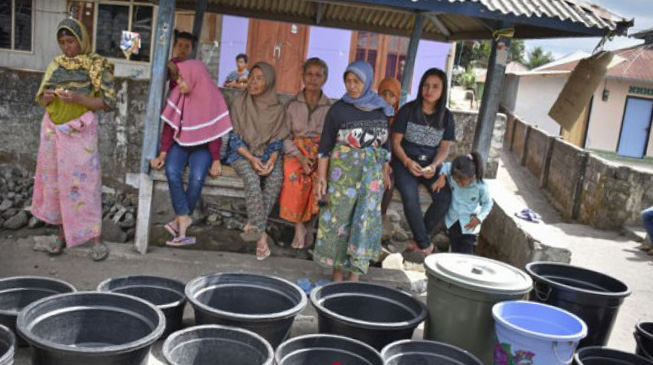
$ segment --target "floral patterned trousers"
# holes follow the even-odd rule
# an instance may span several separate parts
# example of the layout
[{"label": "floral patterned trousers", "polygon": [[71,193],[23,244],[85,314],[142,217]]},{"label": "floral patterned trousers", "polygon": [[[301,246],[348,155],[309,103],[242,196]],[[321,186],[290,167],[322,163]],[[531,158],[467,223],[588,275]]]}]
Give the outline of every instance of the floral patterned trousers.
[{"label": "floral patterned trousers", "polygon": [[329,167],[328,190],[328,204],[320,212],[317,240],[314,252],[314,261],[326,266],[344,270],[356,274],[366,274],[369,266],[369,261],[377,259],[381,248],[382,227],[381,204],[383,189],[383,166],[390,154],[384,149],[370,147],[359,149],[338,145],[331,154]]}]

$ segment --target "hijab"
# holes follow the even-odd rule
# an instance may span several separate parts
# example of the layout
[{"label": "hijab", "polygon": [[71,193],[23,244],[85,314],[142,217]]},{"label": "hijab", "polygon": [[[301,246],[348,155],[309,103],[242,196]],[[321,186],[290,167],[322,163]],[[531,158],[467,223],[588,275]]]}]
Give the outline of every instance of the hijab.
[{"label": "hijab", "polygon": [[234,131],[249,147],[252,153],[259,156],[263,154],[268,144],[276,140],[284,140],[290,134],[285,122],[284,106],[280,101],[275,89],[276,78],[273,66],[265,62],[258,62],[250,69],[250,77],[253,70],[257,68],[263,72],[266,84],[264,92],[256,96],[251,95],[247,89],[235,98],[231,106],[231,115]]},{"label": "hijab", "polygon": [[394,105],[392,105],[396,114],[399,105],[399,101],[401,97],[401,85],[399,81],[395,78],[390,77],[386,77],[379,83],[378,90],[379,95],[383,93],[383,91],[388,90],[392,92],[396,97],[396,101]]},{"label": "hijab", "polygon": [[81,46],[81,53],[74,57],[68,57],[64,55],[56,56],[53,61],[48,67],[36,96],[37,100],[46,89],[54,89],[61,88],[87,95],[93,95],[102,98],[105,104],[110,107],[115,106],[116,98],[113,73],[114,65],[103,57],[91,52],[91,43],[85,26],[77,20],[68,18],[59,23],[55,36],[58,36],[60,30],[65,29],[75,37]]},{"label": "hijab", "polygon": [[168,98],[166,106],[161,116],[162,120],[175,129],[174,139],[180,146],[192,146],[201,145],[217,139],[229,132],[232,128],[227,104],[222,94],[212,79],[203,62],[196,60],[188,60],[177,64],[181,76],[191,91],[187,94],[182,94],[179,87],[172,89]]},{"label": "hijab", "polygon": [[350,64],[346,69],[344,73],[344,78],[350,72],[354,73],[364,84],[364,87],[361,96],[357,98],[353,98],[346,94],[342,97],[343,101],[365,110],[373,110],[382,109],[384,114],[388,117],[392,117],[394,115],[394,111],[393,107],[389,105],[377,94],[371,90],[371,88],[374,77],[372,66],[363,61],[357,61]]}]

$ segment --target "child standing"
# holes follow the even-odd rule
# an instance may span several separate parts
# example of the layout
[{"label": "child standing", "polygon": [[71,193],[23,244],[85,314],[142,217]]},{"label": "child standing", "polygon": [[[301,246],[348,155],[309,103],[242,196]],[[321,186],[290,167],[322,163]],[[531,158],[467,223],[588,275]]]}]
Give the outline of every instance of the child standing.
[{"label": "child standing", "polygon": [[456,157],[451,163],[443,163],[439,177],[432,186],[433,191],[437,192],[448,183],[452,191],[452,200],[448,211],[445,217],[445,222],[451,242],[451,252],[474,254],[478,235],[482,221],[488,216],[493,205],[488,186],[483,180],[484,171],[482,158],[477,151],[470,154]]}]

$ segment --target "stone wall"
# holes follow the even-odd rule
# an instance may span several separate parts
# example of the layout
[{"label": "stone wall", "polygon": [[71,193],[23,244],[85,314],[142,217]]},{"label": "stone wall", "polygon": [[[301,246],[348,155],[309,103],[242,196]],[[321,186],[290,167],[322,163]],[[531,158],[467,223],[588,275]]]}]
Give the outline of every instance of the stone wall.
[{"label": "stone wall", "polygon": [[517,116],[509,115],[506,129],[514,132],[506,134],[503,147],[516,155],[527,169],[540,180],[540,186],[544,188],[551,201],[564,218],[578,220],[583,223],[602,229],[618,229],[626,225],[641,225],[640,212],[653,204],[653,172],[634,168],[605,160],[586,150],[577,147],[557,137],[553,137],[521,120]]},{"label": "stone wall", "polygon": [[[147,99],[150,81],[116,78],[116,87],[118,99],[116,109],[107,113],[100,113],[99,147],[101,154],[101,164],[103,172],[103,184],[116,188],[124,188],[127,174],[138,172],[139,168]],[[4,87],[0,97],[0,122],[6,132],[0,135],[0,162],[15,163],[29,170],[34,169],[39,142],[40,125],[45,111],[33,101],[42,78],[42,72],[20,71],[0,68],[0,82]],[[456,142],[450,154],[451,158],[471,152],[477,118],[477,113],[454,111],[456,123]],[[495,177],[501,151],[506,122],[505,116],[499,115],[496,122],[487,177]],[[223,89],[224,97],[230,102],[240,91],[232,89]],[[290,99],[291,95],[281,95],[281,100],[285,102]]]}]

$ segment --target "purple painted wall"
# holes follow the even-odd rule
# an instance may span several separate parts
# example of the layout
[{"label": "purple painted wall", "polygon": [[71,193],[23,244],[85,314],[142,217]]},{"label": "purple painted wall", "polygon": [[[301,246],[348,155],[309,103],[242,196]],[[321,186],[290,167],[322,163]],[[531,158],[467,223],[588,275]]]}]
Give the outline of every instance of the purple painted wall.
[{"label": "purple painted wall", "polygon": [[240,53],[245,53],[247,49],[247,42],[249,23],[249,19],[240,17],[229,16],[225,15],[223,18],[220,50],[219,77],[218,76],[219,85],[223,85],[228,74],[236,69],[236,64],[235,57]]},{"label": "purple painted wall", "polygon": [[430,68],[435,67],[442,69],[446,72],[446,66],[447,56],[450,50],[451,46],[449,43],[442,43],[438,42],[421,40],[419,44],[413,76],[413,80],[409,92],[408,101],[415,99],[420,79],[424,72]]},{"label": "purple painted wall", "polygon": [[310,36],[307,57],[318,57],[324,60],[329,67],[329,77],[323,89],[326,94],[331,98],[340,98],[345,92],[342,76],[349,62],[349,57],[352,32],[348,30],[311,26],[310,29]]}]

